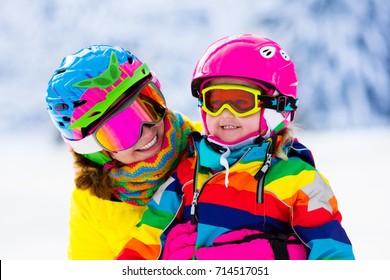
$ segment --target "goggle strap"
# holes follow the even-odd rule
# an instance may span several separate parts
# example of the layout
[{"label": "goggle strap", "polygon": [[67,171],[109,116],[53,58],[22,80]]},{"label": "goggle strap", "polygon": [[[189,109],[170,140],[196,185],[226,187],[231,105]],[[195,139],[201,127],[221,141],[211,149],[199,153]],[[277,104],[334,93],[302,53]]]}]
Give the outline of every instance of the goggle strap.
[{"label": "goggle strap", "polygon": [[271,96],[261,95],[258,97],[260,102],[261,102],[260,107],[276,110],[278,112],[295,111],[297,108],[298,103],[298,99],[295,99],[291,97],[282,95],[278,96]]},{"label": "goggle strap", "polygon": [[83,154],[88,154],[98,152],[102,150],[102,147],[94,140],[93,135],[88,135],[88,136],[80,140],[70,140],[62,136],[64,142],[68,144],[76,153]]}]

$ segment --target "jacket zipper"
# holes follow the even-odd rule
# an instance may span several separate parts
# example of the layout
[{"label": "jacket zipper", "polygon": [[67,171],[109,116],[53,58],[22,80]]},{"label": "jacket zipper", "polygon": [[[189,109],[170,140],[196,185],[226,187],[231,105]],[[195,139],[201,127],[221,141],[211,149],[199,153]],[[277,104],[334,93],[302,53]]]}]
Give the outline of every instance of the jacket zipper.
[{"label": "jacket zipper", "polygon": [[197,223],[196,208],[198,200],[199,195],[199,191],[197,190],[194,191],[193,199],[191,204],[191,208],[190,212],[191,216],[191,224],[195,224]]},{"label": "jacket zipper", "polygon": [[[199,167],[197,162],[197,166],[194,172],[194,178],[195,178],[193,183],[194,189],[193,199],[191,205],[190,213],[191,219],[191,224],[196,224],[198,220],[197,216],[196,215],[196,209],[198,202],[199,197],[204,187],[210,180],[216,176],[224,171],[220,171],[214,174],[206,180],[202,184],[198,190],[197,185],[197,181],[198,175],[197,177]],[[242,158],[246,156],[246,154],[253,148],[249,148],[241,157],[237,162],[239,162]],[[233,167],[236,163],[229,167],[229,168]],[[196,160],[199,162],[199,159]]]},{"label": "jacket zipper", "polygon": [[271,154],[267,154],[267,158],[266,161],[258,172],[259,173],[256,173],[255,177],[258,181],[257,196],[257,203],[263,203],[264,197],[264,187],[265,175],[267,172],[271,164],[271,158],[272,158]]}]

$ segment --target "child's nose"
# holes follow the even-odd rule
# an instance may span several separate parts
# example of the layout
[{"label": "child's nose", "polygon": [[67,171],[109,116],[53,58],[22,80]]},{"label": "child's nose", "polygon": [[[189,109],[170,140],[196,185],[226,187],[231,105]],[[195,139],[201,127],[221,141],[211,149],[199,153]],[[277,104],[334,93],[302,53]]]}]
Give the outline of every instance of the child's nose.
[{"label": "child's nose", "polygon": [[224,108],[220,115],[222,116],[220,117],[229,118],[233,118],[234,116],[234,115],[230,110],[232,109],[228,108]]}]

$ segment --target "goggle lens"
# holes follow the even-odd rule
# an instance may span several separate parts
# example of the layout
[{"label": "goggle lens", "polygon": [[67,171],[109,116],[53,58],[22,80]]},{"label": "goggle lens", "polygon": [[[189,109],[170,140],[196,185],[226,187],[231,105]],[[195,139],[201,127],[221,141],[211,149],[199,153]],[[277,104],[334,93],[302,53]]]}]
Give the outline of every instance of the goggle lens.
[{"label": "goggle lens", "polygon": [[258,96],[261,96],[261,91],[256,89],[239,85],[231,85],[228,84],[224,85],[218,85],[207,87],[202,90],[202,96],[203,100],[202,105],[203,110],[207,113],[213,116],[217,116],[225,109],[227,109],[237,116],[241,117],[250,115],[259,111],[260,109]]},{"label": "goggle lens", "polygon": [[95,138],[104,149],[111,151],[118,151],[127,149],[136,144],[140,137],[142,132],[142,126],[145,124],[155,125],[162,120],[166,112],[166,107],[164,98],[158,88],[152,83],[148,83],[140,89],[135,101],[133,98],[123,102],[118,109],[114,111],[112,115],[105,119],[94,132]]}]

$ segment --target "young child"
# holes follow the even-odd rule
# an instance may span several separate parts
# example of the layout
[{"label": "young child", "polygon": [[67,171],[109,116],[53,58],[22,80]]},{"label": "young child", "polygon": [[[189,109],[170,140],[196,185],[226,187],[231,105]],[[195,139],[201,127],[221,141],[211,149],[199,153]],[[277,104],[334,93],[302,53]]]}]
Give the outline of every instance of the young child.
[{"label": "young child", "polygon": [[294,65],[287,54],[275,41],[248,34],[223,38],[211,45],[201,57],[194,72],[191,87],[193,96],[197,99],[205,131],[203,135],[193,133],[191,141],[194,151],[194,156],[180,163],[177,170],[155,194],[134,236],[126,245],[118,259],[156,258],[169,259],[354,259],[351,243],[341,224],[341,218],[336,199],[327,180],[315,167],[311,152],[291,135],[291,126],[298,103],[297,94],[297,79]]},{"label": "young child", "polygon": [[190,132],[201,125],[195,125],[184,116],[167,108],[157,76],[149,70],[148,65],[139,60],[135,55],[120,47],[107,45],[92,45],[64,58],[61,64],[49,80],[46,99],[49,115],[64,140],[69,146],[75,159],[76,185],[72,195],[70,214],[70,230],[68,259],[112,259],[116,257],[130,237],[133,230],[145,211],[146,205],[160,185],[165,182],[180,160],[187,158],[189,154],[187,138]]}]

